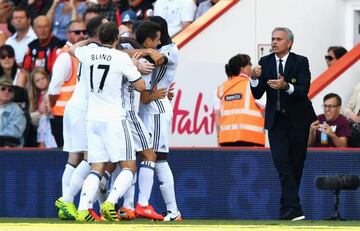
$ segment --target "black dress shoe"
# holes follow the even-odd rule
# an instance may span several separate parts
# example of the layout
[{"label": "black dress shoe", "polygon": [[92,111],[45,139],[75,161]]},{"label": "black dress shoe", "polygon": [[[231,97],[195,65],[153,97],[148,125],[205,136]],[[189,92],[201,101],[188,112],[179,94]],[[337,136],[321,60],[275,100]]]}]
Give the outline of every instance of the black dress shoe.
[{"label": "black dress shoe", "polygon": [[286,220],[295,221],[304,220],[305,218],[305,217],[302,211],[291,209],[289,211],[284,214],[280,217],[280,220]]}]

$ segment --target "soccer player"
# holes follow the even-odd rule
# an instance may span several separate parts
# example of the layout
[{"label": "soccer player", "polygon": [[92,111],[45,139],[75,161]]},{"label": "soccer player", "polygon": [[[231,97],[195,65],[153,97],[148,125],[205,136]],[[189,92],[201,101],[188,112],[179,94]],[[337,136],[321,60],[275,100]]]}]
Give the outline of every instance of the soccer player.
[{"label": "soccer player", "polygon": [[[87,150],[86,117],[88,101],[88,96],[87,81],[89,70],[84,70],[84,65],[83,67],[80,62],[78,72],[78,80],[71,98],[66,105],[64,115],[64,151],[69,152],[69,158],[63,176],[63,192],[62,197],[56,200],[55,204],[58,209],[59,207],[59,218],[74,220],[76,215],[76,209],[73,203],[75,195],[80,191],[84,181],[90,172],[91,168],[87,160]],[[107,19],[103,16],[97,16],[89,21],[86,28],[89,36],[90,36],[90,43],[86,46],[89,48],[94,48],[99,47],[100,41],[98,37],[98,30],[101,24],[107,22]],[[79,164],[74,171],[73,162],[75,161]],[[60,208],[66,203],[66,208],[62,210]]]},{"label": "soccer player", "polygon": [[151,96],[151,89],[160,88],[164,87],[169,90],[174,79],[178,61],[178,50],[176,46],[172,41],[168,33],[166,20],[158,16],[154,17],[150,17],[150,21],[160,24],[161,28],[161,44],[158,50],[163,55],[163,63],[155,68],[154,73],[150,76],[144,78],[148,90],[141,93],[141,101],[139,109],[139,115],[150,132],[153,139],[153,148],[157,156],[155,167],[155,172],[160,182],[160,189],[166,205],[167,211],[164,217],[164,221],[181,221],[182,219],[181,214],[177,206],[175,195],[173,174],[167,161],[167,157],[169,152],[169,140],[173,110],[169,99],[166,97],[162,99],[153,99]]},{"label": "soccer player", "polygon": [[135,152],[133,142],[128,123],[126,119],[126,113],[123,108],[122,91],[122,82],[126,79],[131,82],[136,90],[141,91],[145,90],[145,84],[143,79],[130,58],[127,54],[115,49],[119,41],[119,32],[116,24],[110,22],[100,26],[99,33],[99,38],[103,46],[95,49],[83,49],[79,48],[75,50],[75,54],[83,64],[87,65],[90,71],[88,81],[89,93],[87,118],[88,150],[88,160],[92,165],[92,170],[83,185],[76,220],[83,221],[89,221],[94,220],[88,210],[88,204],[92,202],[95,195],[98,189],[101,178],[104,174],[107,162],[118,163],[122,169],[116,179],[109,195],[105,202],[101,208],[101,212],[107,220],[119,220],[118,216],[115,210],[115,204],[130,186],[136,169]]},{"label": "soccer player", "polygon": [[[154,171],[156,158],[156,154],[153,150],[151,137],[146,127],[137,114],[135,110],[134,99],[135,97],[133,87],[129,82],[124,82],[123,92],[125,105],[125,109],[127,113],[127,117],[135,143],[136,151],[141,153],[141,165],[139,171],[139,197],[135,212],[136,216],[142,217],[154,220],[163,220],[163,216],[157,213],[148,202],[150,197],[153,183]],[[143,22],[136,31],[136,37],[138,42],[146,48],[156,49],[160,42],[161,28],[157,23],[151,22]],[[132,185],[124,196],[124,204],[120,211],[120,216],[123,218],[131,217],[131,212],[133,204],[135,187]],[[154,90],[152,96],[155,99],[165,98],[167,91],[166,87],[158,90]],[[142,62],[148,62],[144,59],[140,59],[137,63],[138,65]],[[150,72],[147,76],[151,76]],[[146,78],[145,74],[142,78]]]}]

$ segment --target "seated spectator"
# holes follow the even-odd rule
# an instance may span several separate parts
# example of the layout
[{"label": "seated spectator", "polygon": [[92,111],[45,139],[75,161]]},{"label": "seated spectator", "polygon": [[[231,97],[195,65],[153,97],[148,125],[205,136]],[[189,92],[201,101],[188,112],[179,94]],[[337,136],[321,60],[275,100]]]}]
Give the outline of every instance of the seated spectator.
[{"label": "seated spectator", "polygon": [[120,2],[119,0],[118,7],[119,8],[121,15],[122,15],[124,11],[130,10],[134,11],[137,17],[137,20],[143,20],[148,17],[153,16],[153,8],[154,10],[153,3],[157,1],[155,0],[121,0]]},{"label": "seated spectator", "polygon": [[24,58],[23,64],[23,68],[29,72],[30,72],[36,67],[40,67],[45,69],[49,75],[51,74],[53,65],[56,59],[57,55],[57,49],[63,47],[64,43],[52,34],[50,20],[45,16],[39,16],[33,21],[34,30],[38,38],[29,44],[27,52]]},{"label": "seated spectator", "polygon": [[98,10],[99,10],[100,14],[107,18],[110,21],[117,23],[116,15],[117,9],[112,0],[98,0],[98,4],[93,7]]},{"label": "seated spectator", "polygon": [[18,5],[22,7],[28,9],[31,19],[32,20],[33,20],[40,15],[46,15],[53,2],[53,0],[22,0]]},{"label": "seated spectator", "polygon": [[325,56],[326,61],[329,68],[334,62],[335,62],[343,56],[347,51],[344,47],[338,46],[332,46],[328,48],[328,55]]},{"label": "seated spectator", "polygon": [[319,115],[318,114],[318,119],[311,124],[310,129],[308,142],[308,146],[313,147],[348,147],[348,139],[351,135],[351,131],[350,124],[344,116],[340,114],[341,106],[341,97],[334,93],[330,93],[325,95],[323,99],[323,105],[324,113]]},{"label": "seated spectator", "polygon": [[31,26],[31,19],[27,10],[27,9],[20,7],[16,7],[13,12],[12,15],[11,23],[14,28],[16,32],[10,37],[6,40],[5,44],[12,46],[15,51],[15,53],[16,63],[20,66],[21,66],[29,43],[37,39],[37,37],[34,31]]},{"label": "seated spectator", "polygon": [[250,90],[249,76],[251,75],[251,67],[250,56],[243,54],[238,54],[230,59],[228,63],[225,66],[225,71],[228,77],[228,80],[221,84],[217,89],[217,103],[215,103],[214,108],[215,118],[218,137],[218,142],[220,146],[265,146],[265,140],[264,119],[261,113],[261,109],[255,100]]},{"label": "seated spectator", "polygon": [[29,92],[30,106],[31,123],[37,128],[37,138],[36,140],[40,147],[44,147],[51,148],[57,147],[55,139],[52,133],[50,122],[50,118],[51,112],[50,104],[47,92],[49,84],[49,79],[48,75],[44,69],[40,68],[35,68],[30,76],[30,83],[31,83]]},{"label": "seated spectator", "polygon": [[12,83],[5,75],[0,78],[0,146],[5,147],[9,147],[21,146],[23,142],[23,138],[22,138],[26,125],[26,119],[23,111],[16,103],[12,102],[13,94],[13,88]]},{"label": "seated spectator", "polygon": [[208,11],[211,7],[215,5],[219,0],[207,0],[202,2],[201,2],[198,7],[196,13],[195,19],[199,18],[201,16]]},{"label": "seated spectator", "polygon": [[100,11],[97,8],[93,7],[88,7],[85,11],[83,15],[83,21],[85,22],[86,26],[90,19],[91,19],[99,15],[100,15]]},{"label": "seated spectator", "polygon": [[173,36],[185,28],[193,22],[195,17],[196,7],[194,0],[183,0],[179,1],[167,0],[157,0],[154,5],[154,16],[160,16],[166,20],[168,24],[168,28],[170,36]]},{"label": "seated spectator", "polygon": [[59,0],[54,0],[52,5],[47,14],[47,15],[51,22],[52,26],[52,33],[62,41],[67,41],[67,36],[66,38],[67,27],[70,21],[75,20],[82,18],[85,11],[87,7],[84,1],[72,0],[59,2]]},{"label": "seated spectator", "polygon": [[13,85],[18,86],[22,88],[26,88],[28,80],[28,77],[26,72],[19,67],[15,61],[15,52],[13,48],[9,45],[4,45],[0,47],[0,76],[4,75],[8,78],[13,82]]},{"label": "seated spectator", "polygon": [[8,23],[11,16],[12,11],[14,7],[14,4],[10,1],[0,0],[0,31],[2,32],[0,36],[0,38],[4,39],[5,37],[5,41],[10,35],[11,37],[11,33],[8,29]]},{"label": "seated spectator", "polygon": [[29,98],[30,104],[30,112],[32,124],[33,124],[37,127],[41,115],[49,115],[51,110],[47,92],[49,84],[49,77],[45,70],[41,68],[35,68],[32,72],[30,76]]},{"label": "seated spectator", "polygon": [[[136,23],[137,19],[135,12],[131,10],[127,10],[121,14],[121,25],[125,26],[127,27],[129,32],[132,30],[132,27],[135,21]],[[120,32],[124,31],[123,30],[122,31],[119,27]]]},{"label": "seated spectator", "polygon": [[355,88],[353,93],[348,103],[345,107],[344,109],[344,113],[347,119],[349,120],[352,130],[351,136],[349,140],[349,146],[352,147],[360,147],[360,83],[358,83]]}]

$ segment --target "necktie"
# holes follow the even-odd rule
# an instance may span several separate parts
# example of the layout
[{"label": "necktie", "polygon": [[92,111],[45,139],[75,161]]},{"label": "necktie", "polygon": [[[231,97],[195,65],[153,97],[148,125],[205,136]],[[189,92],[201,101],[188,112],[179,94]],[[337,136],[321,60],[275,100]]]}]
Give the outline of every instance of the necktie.
[{"label": "necktie", "polygon": [[279,63],[278,72],[282,77],[284,75],[283,68],[283,66],[282,61],[284,60],[279,59]]},{"label": "necktie", "polygon": [[[283,76],[283,66],[282,61],[284,60],[279,59],[278,73],[278,77],[279,79],[279,75]],[[277,90],[277,94],[278,98],[277,103],[277,110],[280,111],[281,109],[281,103],[280,90]]]}]

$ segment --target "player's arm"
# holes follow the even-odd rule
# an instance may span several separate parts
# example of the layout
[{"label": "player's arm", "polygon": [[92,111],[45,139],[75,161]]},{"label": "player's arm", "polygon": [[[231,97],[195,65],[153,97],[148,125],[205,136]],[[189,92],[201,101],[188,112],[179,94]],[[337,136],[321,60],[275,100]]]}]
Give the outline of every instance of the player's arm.
[{"label": "player's arm", "polygon": [[138,49],[144,49],[144,48],[141,44],[136,41],[136,39],[129,37],[120,37],[120,41],[119,44],[121,45],[123,43],[129,43],[133,48]]},{"label": "player's arm", "polygon": [[70,55],[75,56],[75,50],[80,47],[85,46],[92,42],[92,39],[88,39],[81,41],[77,43],[70,47],[69,51]]},{"label": "player's arm", "polygon": [[141,52],[141,57],[145,57],[148,56],[153,60],[155,65],[161,65],[165,64],[166,58],[163,54],[153,49],[149,48],[146,48],[142,49],[126,49],[122,51],[126,53],[131,57],[138,52]]},{"label": "player's arm", "polygon": [[158,99],[162,99],[166,97],[167,95],[167,90],[168,89],[164,88],[157,89],[156,85],[152,90],[148,90],[141,92],[140,99],[141,103],[146,104],[147,104],[153,101]]},{"label": "player's arm", "polygon": [[133,82],[132,83],[135,89],[140,92],[146,91],[146,88],[144,79],[140,77],[139,79]]},{"label": "player's arm", "polygon": [[67,81],[68,81],[71,73],[71,59],[69,54],[65,52],[59,55],[54,64],[53,68],[51,82],[50,80],[48,91],[50,106],[54,107],[59,96],[61,89],[62,85]]}]

